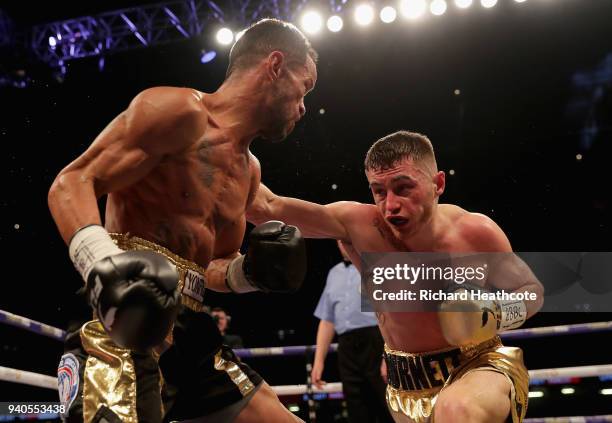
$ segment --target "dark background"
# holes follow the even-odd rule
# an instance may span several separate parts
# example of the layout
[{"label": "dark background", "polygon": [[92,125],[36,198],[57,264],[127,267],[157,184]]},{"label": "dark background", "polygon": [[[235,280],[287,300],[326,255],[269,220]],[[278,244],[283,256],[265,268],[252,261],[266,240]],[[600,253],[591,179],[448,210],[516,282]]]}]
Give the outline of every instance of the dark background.
[{"label": "dark background", "polygon": [[[441,200],[489,215],[506,231],[516,251],[610,251],[610,169],[612,133],[612,1],[602,0],[531,0],[521,4],[502,0],[494,9],[484,9],[477,4],[461,12],[451,5],[445,15],[414,22],[376,23],[366,29],[354,27],[347,13],[341,33],[324,32],[310,38],[320,55],[318,87],[306,98],[307,116],[285,143],[273,145],[257,140],[251,147],[262,163],[263,182],[277,193],[324,203],[340,200],[372,201],[362,167],[365,151],[375,140],[400,128],[428,134],[435,147],[440,169],[447,171],[447,189]],[[33,81],[27,89],[0,87],[0,164],[2,179],[0,241],[4,274],[0,287],[0,308],[62,328],[80,308],[73,293],[82,285],[45,205],[47,191],[56,174],[85,148],[114,116],[142,89],[157,85],[189,86],[211,93],[221,84],[227,63],[227,49],[220,48],[216,60],[203,66],[199,61],[200,50],[214,46],[212,29],[197,39],[107,56],[104,72],[99,72],[97,58],[70,62],[64,82],[58,82],[47,68],[25,55],[4,51],[0,59],[1,70],[24,69]],[[308,240],[309,270],[305,286],[294,296],[250,294],[239,297],[209,293],[207,300],[211,306],[224,305],[233,317],[232,325],[249,346],[314,344],[317,321],[312,314],[329,268],[341,259],[332,240]],[[612,362],[609,333],[514,342],[524,348],[528,368],[549,368]],[[62,347],[58,342],[8,327],[0,327],[0,365],[54,375]],[[559,399],[559,386],[548,386],[549,396],[530,401],[529,416],[612,413],[612,403],[596,391],[612,383],[583,378],[574,397]],[[0,5],[19,27],[109,10],[144,2],[115,1],[72,5],[13,2]],[[272,384],[304,383],[304,358],[255,359],[250,362]],[[608,313],[543,313],[526,322],[526,327],[612,319]],[[0,382],[0,399],[55,400],[53,391]],[[333,356],[328,362],[327,380],[336,381]]]}]

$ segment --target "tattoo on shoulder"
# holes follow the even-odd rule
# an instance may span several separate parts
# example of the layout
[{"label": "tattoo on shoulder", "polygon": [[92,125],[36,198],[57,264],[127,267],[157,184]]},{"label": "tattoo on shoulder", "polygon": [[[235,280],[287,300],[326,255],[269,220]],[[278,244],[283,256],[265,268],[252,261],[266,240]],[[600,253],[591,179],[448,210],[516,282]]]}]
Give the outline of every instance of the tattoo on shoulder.
[{"label": "tattoo on shoulder", "polygon": [[214,168],[211,162],[210,158],[211,152],[211,148],[207,141],[202,141],[198,149],[198,157],[200,161],[201,167],[199,175],[201,180],[206,187],[210,187],[214,180]]}]

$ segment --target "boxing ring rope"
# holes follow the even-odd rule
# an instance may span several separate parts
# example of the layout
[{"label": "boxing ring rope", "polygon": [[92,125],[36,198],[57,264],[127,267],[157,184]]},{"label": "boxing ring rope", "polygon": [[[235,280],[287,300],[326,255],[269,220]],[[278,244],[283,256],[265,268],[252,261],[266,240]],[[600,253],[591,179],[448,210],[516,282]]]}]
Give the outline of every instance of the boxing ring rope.
[{"label": "boxing ring rope", "polygon": [[[612,321],[600,322],[542,327],[518,329],[500,334],[500,337],[505,340],[528,339],[550,336],[592,333],[607,331],[612,331]],[[0,323],[5,323],[15,327],[63,341],[66,332],[58,328],[21,316],[0,309]],[[316,345],[309,345],[307,346],[296,346],[234,349],[234,352],[241,358],[272,356],[284,356],[303,355],[310,352],[314,352]],[[330,351],[337,351],[337,344],[330,344]]]},{"label": "boxing ring rope", "polygon": [[58,388],[58,382],[56,377],[49,376],[41,374],[0,366],[0,381],[4,381],[17,383],[57,390]]},{"label": "boxing ring rope", "polygon": [[[612,375],[612,364],[606,364],[602,365],[595,365],[545,369],[529,370],[530,382],[538,382],[544,380],[562,378],[585,377],[595,377]],[[57,381],[55,377],[0,366],[0,380],[10,382],[19,383],[53,389],[57,389]],[[296,385],[284,385],[271,387],[280,395],[301,395],[307,393],[309,387],[303,383]],[[323,389],[312,388],[314,393],[334,393],[342,391],[342,384],[338,382],[325,384]]]},{"label": "boxing ring rope", "polygon": [[[503,339],[527,339],[539,337],[591,333],[612,331],[612,321],[520,329],[504,333],[500,335]],[[594,377],[608,375],[612,375],[612,364],[529,370],[530,382],[537,382],[549,379],[580,377]],[[65,338],[66,332],[58,328],[21,316],[0,309],[0,322],[61,341]],[[56,390],[57,386],[57,379],[51,376],[15,369],[0,366],[0,381],[18,383]],[[297,346],[235,349],[235,353],[242,358],[278,356],[295,356],[308,354],[314,352],[316,346],[312,345]],[[340,382],[325,384],[321,389],[306,384],[274,386],[271,388],[280,396],[326,393],[331,394],[342,392],[342,386]],[[525,419],[525,423],[583,423],[612,422],[612,415],[559,417]],[[331,344],[330,351],[337,351],[337,344]]]},{"label": "boxing ring rope", "polygon": [[0,310],[0,323],[2,323],[19,328],[55,339],[63,341],[66,335],[66,332],[58,328],[18,315],[2,310]]}]

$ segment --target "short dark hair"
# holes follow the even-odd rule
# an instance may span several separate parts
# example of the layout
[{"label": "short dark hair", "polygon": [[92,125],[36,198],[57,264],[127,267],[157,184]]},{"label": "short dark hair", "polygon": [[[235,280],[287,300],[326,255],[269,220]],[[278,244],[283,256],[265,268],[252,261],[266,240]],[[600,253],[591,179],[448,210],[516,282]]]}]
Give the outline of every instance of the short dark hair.
[{"label": "short dark hair", "polygon": [[229,65],[226,74],[226,79],[236,70],[248,68],[274,51],[281,51],[286,57],[288,61],[293,61],[305,64],[308,56],[316,63],[318,55],[302,32],[293,24],[276,19],[262,19],[249,27],[232,47],[229,57]]},{"label": "short dark hair", "polygon": [[434,166],[434,170],[437,170],[435,155],[431,141],[424,135],[419,133],[407,131],[397,131],[378,140],[371,146],[366,155],[365,162],[365,170],[384,170],[392,167],[405,159],[410,159],[416,162],[431,161]]},{"label": "short dark hair", "polygon": [[213,307],[211,311],[212,312],[222,312],[226,314],[227,316],[227,313],[225,309],[221,307]]}]

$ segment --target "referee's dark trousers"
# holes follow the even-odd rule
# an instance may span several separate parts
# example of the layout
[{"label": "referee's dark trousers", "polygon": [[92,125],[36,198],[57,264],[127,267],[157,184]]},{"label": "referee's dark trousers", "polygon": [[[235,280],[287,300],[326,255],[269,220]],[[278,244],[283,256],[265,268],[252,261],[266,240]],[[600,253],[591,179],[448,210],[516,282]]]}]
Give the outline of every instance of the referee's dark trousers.
[{"label": "referee's dark trousers", "polygon": [[348,331],[338,337],[338,361],[340,377],[343,387],[343,393],[348,407],[349,423],[382,423],[393,422],[386,405],[385,394],[386,386],[380,374],[380,370],[383,348],[383,340],[377,326],[371,326]]}]

